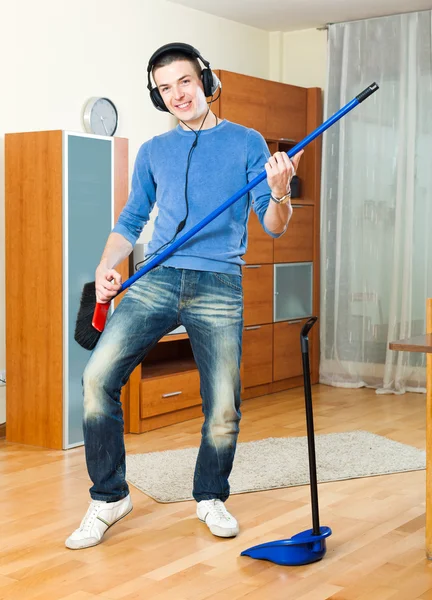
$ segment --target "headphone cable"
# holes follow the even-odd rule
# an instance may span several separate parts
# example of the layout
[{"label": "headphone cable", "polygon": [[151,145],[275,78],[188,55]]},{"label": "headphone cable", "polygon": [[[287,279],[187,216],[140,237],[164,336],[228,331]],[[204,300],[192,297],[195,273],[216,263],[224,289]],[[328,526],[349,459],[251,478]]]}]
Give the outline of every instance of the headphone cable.
[{"label": "headphone cable", "polygon": [[[178,225],[174,236],[146,258],[135,265],[135,270],[137,270],[170,244],[175,240],[177,236],[184,228],[186,224],[189,213],[189,204],[187,192],[188,187],[189,173],[190,166],[192,155],[198,143],[199,136],[202,130],[202,128],[210,110],[210,105],[205,116],[197,132],[184,122],[185,121],[180,120],[183,124],[195,134],[195,139],[189,150],[186,168],[185,183],[185,187],[184,191],[186,208],[186,214],[183,220]],[[217,116],[216,118],[216,125],[217,123]]]}]

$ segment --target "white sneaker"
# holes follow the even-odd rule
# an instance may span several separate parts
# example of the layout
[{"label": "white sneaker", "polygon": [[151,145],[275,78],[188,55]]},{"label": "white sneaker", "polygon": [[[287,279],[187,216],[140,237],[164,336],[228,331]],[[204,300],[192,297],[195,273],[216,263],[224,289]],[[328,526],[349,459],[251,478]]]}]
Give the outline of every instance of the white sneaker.
[{"label": "white sneaker", "polygon": [[201,521],[206,523],[213,535],[221,537],[235,537],[239,532],[239,526],[237,521],[226,509],[223,502],[217,499],[198,501],[196,513],[198,517]]},{"label": "white sneaker", "polygon": [[67,539],[65,543],[66,547],[70,549],[81,549],[91,547],[100,543],[107,529],[131,512],[133,508],[130,495],[130,494],[119,501],[110,503],[103,501],[91,500],[89,508],[80,525]]}]

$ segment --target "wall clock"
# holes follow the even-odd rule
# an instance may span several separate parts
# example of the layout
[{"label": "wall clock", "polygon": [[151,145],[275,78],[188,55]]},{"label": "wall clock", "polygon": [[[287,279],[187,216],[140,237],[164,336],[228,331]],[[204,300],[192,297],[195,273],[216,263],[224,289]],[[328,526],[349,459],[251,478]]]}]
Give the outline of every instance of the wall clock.
[{"label": "wall clock", "polygon": [[83,123],[86,132],[98,135],[109,136],[113,136],[118,126],[118,114],[117,109],[113,102],[107,98],[103,97],[91,97],[85,105],[83,113]]}]

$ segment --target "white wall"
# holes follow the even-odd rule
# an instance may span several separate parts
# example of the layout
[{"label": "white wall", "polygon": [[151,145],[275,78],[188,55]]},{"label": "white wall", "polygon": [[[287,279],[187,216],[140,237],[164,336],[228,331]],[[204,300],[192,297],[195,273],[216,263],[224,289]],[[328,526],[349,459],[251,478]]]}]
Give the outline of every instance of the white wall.
[{"label": "white wall", "polygon": [[318,87],[324,90],[326,85],[327,61],[327,31],[319,31],[315,29],[309,29],[289,33],[275,32],[270,34],[270,57],[269,78],[294,85],[305,87]]},{"label": "white wall", "polygon": [[[72,0],[11,0],[0,4],[0,52],[2,87],[0,98],[0,369],[5,369],[5,336],[4,237],[4,134],[8,132],[60,129],[82,131],[81,118],[82,107],[90,96],[102,95],[113,99],[119,111],[119,128],[116,135],[129,139],[131,169],[140,144],[147,139],[170,128],[173,124],[170,116],[155,110],[151,105],[146,88],[146,67],[149,56],[161,45],[173,41],[187,42],[197,47],[212,66],[264,78],[268,78],[269,60],[269,33],[161,0]],[[5,421],[6,387],[0,387],[0,423]]]}]

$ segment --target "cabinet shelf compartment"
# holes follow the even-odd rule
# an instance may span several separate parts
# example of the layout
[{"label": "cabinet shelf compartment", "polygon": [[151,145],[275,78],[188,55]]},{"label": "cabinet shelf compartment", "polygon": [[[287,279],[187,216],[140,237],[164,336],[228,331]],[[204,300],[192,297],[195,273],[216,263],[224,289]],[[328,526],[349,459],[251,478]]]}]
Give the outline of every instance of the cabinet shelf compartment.
[{"label": "cabinet shelf compartment", "polygon": [[178,372],[182,372],[196,370],[197,368],[193,355],[189,339],[187,338],[180,340],[175,340],[169,343],[158,344],[150,351],[145,359],[141,364],[141,379],[147,379],[157,377],[170,376]]}]

